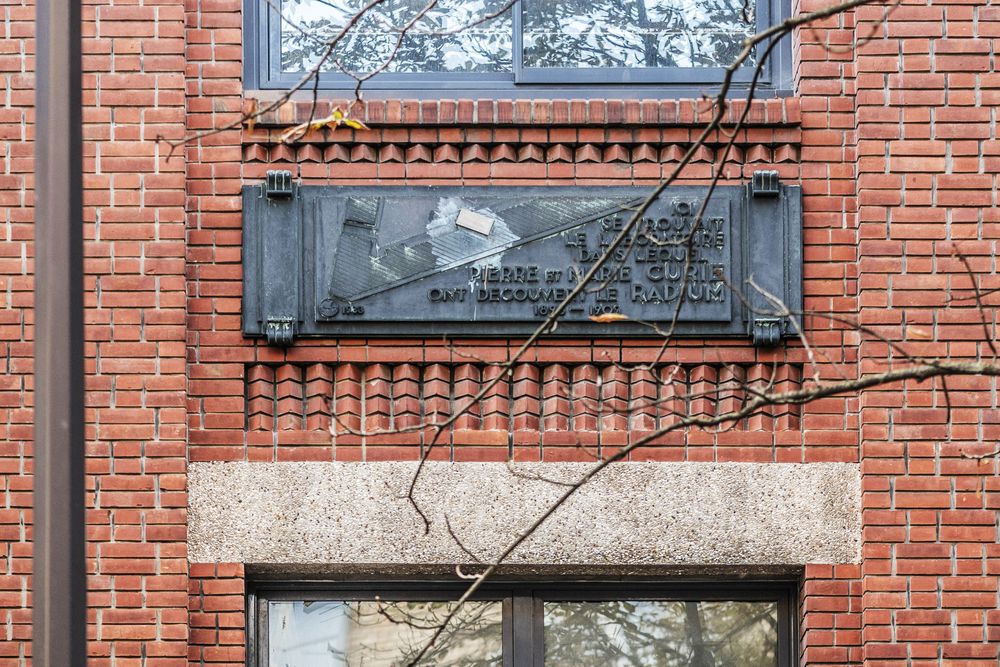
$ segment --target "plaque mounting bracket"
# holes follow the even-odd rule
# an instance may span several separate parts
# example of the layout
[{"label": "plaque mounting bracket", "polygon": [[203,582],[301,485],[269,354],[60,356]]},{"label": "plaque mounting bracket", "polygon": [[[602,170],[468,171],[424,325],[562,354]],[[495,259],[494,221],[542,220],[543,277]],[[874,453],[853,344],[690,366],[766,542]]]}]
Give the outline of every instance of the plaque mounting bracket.
[{"label": "plaque mounting bracket", "polygon": [[281,347],[288,347],[294,342],[295,334],[295,322],[293,318],[289,317],[281,317],[277,318],[270,318],[265,321],[265,337],[268,344]]},{"label": "plaque mounting bracket", "polygon": [[780,180],[777,171],[765,170],[753,171],[750,187],[753,198],[768,197],[778,197],[780,194]]},{"label": "plaque mounting bracket", "polygon": [[[244,278],[251,276],[258,286],[256,290],[244,290],[242,315],[245,329],[252,328],[262,334],[269,345],[284,347],[291,346],[302,328],[302,294],[304,258],[300,189],[295,185],[290,170],[267,171],[264,183],[252,188],[257,191],[254,196],[247,196],[248,190],[244,189]],[[256,224],[247,224],[248,219],[256,220]]]},{"label": "plaque mounting bracket", "polygon": [[786,318],[757,317],[752,320],[752,324],[750,334],[753,344],[759,347],[771,347],[777,345],[780,341],[785,330]]},{"label": "plaque mounting bracket", "polygon": [[759,170],[753,172],[748,188],[747,234],[745,238],[746,265],[750,272],[744,291],[747,311],[747,333],[755,346],[764,347],[776,346],[789,331],[789,320],[784,314],[801,309],[801,266],[802,262],[801,209],[799,201],[790,197],[791,189],[781,184],[777,170]]},{"label": "plaque mounting bracket", "polygon": [[266,179],[263,186],[264,196],[269,199],[291,199],[294,195],[294,185],[291,172],[287,170],[272,170],[266,172]]}]

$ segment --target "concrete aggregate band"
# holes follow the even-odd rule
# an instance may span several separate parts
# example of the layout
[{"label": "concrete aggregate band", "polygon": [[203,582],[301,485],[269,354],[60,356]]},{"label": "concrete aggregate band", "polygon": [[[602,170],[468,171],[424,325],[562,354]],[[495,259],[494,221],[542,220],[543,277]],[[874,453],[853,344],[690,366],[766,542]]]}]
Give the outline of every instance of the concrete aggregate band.
[{"label": "concrete aggregate band", "polygon": [[[191,463],[189,470],[189,561],[198,563],[305,564],[445,564],[471,561],[446,531],[445,516],[464,545],[483,560],[492,559],[566,488],[540,479],[575,481],[591,464],[429,463],[417,485],[417,498],[433,523],[429,535],[404,496],[416,464],[409,462],[347,463],[325,462],[244,463],[243,462]],[[510,564],[647,565],[803,565],[807,563],[855,563],[860,561],[860,474],[857,464],[687,463],[621,463],[612,466],[585,486],[512,556]]]}]

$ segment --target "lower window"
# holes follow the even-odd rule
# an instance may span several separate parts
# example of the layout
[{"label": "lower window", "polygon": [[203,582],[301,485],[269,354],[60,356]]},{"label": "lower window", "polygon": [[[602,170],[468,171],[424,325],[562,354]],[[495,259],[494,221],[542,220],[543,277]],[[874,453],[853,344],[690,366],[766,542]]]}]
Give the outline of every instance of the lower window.
[{"label": "lower window", "polygon": [[[791,667],[794,653],[794,587],[789,584],[730,584],[670,585],[659,583],[582,583],[551,585],[492,585],[458,608],[454,600],[465,590],[449,583],[417,584],[258,588],[251,599],[251,611],[256,615],[250,664],[259,667],[401,667],[413,664],[438,667]],[[418,662],[414,661],[450,613],[451,618],[440,636]]]}]

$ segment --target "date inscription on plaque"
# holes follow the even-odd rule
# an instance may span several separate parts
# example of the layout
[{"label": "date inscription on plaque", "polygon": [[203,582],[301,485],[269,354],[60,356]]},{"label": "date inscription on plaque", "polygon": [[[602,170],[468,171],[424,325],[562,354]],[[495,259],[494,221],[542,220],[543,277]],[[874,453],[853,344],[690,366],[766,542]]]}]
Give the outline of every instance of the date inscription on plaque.
[{"label": "date inscription on plaque", "polygon": [[[369,187],[291,186],[282,172],[273,172],[265,185],[244,187],[244,333],[265,336],[274,344],[288,345],[298,336],[382,336],[401,335],[522,336],[530,334],[569,297],[591,271],[593,275],[559,317],[552,333],[567,336],[651,335],[675,322],[676,335],[721,336],[748,335],[760,344],[774,344],[791,330],[781,310],[801,308],[801,216],[799,188],[779,184],[772,171],[744,186],[719,186],[711,197],[699,222],[696,214],[704,204],[708,188],[691,186],[668,187],[647,209],[638,224],[617,247],[613,245],[651,190],[631,187]],[[601,256],[609,258],[594,271]]]}]

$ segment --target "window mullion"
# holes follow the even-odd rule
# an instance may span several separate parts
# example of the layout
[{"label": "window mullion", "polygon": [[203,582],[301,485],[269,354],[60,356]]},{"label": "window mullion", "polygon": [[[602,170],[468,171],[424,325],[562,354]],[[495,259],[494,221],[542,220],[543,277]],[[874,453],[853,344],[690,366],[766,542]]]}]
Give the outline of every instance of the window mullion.
[{"label": "window mullion", "polygon": [[797,651],[797,635],[798,629],[796,620],[798,616],[796,603],[797,597],[794,592],[790,591],[778,600],[778,624],[777,628],[778,650],[778,663],[779,667],[791,666],[797,663],[798,658]]},{"label": "window mullion", "polygon": [[502,612],[503,616],[502,631],[503,659],[503,667],[514,667],[514,624],[513,601],[513,597],[507,597],[502,600]]},{"label": "window mullion", "polygon": [[512,598],[513,642],[512,647],[513,667],[541,667],[541,661],[536,658],[542,641],[540,625],[540,601],[529,595],[516,595]]},{"label": "window mullion", "polygon": [[515,84],[519,83],[521,79],[523,66],[523,0],[513,2],[510,10],[512,13],[512,35],[511,50],[513,79]]},{"label": "window mullion", "polygon": [[532,615],[534,631],[533,635],[534,639],[533,649],[533,667],[543,667],[544,663],[544,600],[538,595],[532,596]]}]

